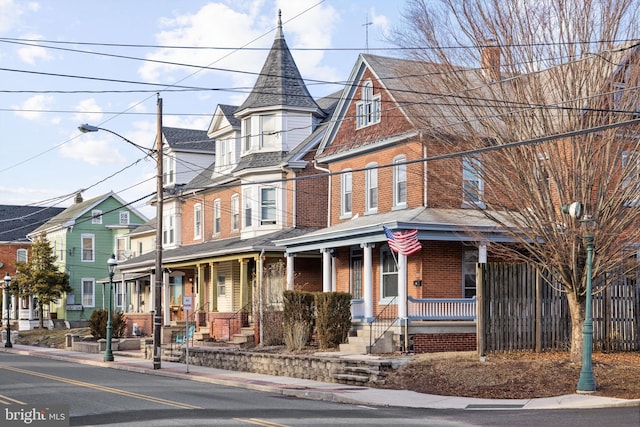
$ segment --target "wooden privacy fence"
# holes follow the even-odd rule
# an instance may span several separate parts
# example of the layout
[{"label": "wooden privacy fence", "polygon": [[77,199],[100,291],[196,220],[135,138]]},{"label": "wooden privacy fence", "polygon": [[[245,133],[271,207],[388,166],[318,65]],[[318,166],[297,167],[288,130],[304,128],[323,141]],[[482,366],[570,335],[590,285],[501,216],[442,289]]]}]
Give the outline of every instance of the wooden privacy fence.
[{"label": "wooden privacy fence", "polygon": [[[527,350],[543,351],[548,350],[566,350],[570,348],[571,322],[566,295],[548,284],[543,275],[548,273],[538,271],[530,265],[499,263],[478,264],[477,302],[479,314],[478,321],[478,351],[483,352],[493,352]],[[593,295],[594,349],[612,351],[640,351],[640,284],[632,278],[616,275],[617,279],[607,285],[607,276],[594,281],[594,289],[606,289],[601,293]]]}]

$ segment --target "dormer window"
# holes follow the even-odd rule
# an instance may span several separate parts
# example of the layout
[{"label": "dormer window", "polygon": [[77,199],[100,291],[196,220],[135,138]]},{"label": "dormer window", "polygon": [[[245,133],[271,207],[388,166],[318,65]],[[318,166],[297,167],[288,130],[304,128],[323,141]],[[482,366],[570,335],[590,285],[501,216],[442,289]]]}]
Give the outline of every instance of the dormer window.
[{"label": "dormer window", "polygon": [[380,105],[381,103],[380,94],[374,95],[372,82],[368,80],[363,83],[361,93],[361,100],[356,103],[356,128],[359,129],[380,122]]},{"label": "dormer window", "polygon": [[276,147],[276,141],[277,137],[276,128],[276,114],[268,114],[266,115],[260,115],[260,148],[272,148]]},{"label": "dormer window", "polygon": [[251,130],[251,119],[250,117],[243,120],[243,152],[247,152],[251,150],[252,141]]},{"label": "dormer window", "polygon": [[163,155],[163,185],[170,186],[175,184],[176,175],[175,170],[175,158],[167,154]]}]

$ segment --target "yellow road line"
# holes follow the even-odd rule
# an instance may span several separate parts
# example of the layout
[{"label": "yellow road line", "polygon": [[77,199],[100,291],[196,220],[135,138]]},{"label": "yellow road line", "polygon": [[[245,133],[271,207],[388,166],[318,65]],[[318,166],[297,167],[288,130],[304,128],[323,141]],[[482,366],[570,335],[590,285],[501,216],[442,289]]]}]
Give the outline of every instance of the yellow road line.
[{"label": "yellow road line", "polygon": [[4,404],[8,404],[15,403],[23,405],[27,404],[26,403],[9,397],[4,395],[0,395],[0,402]]},{"label": "yellow road line", "polygon": [[247,423],[257,425],[273,427],[290,427],[290,426],[269,421],[255,418],[243,419],[245,418],[233,418],[234,421],[244,422]]},{"label": "yellow road line", "polygon": [[147,401],[184,409],[202,409],[201,407],[160,398],[145,395],[105,386],[79,381],[57,376],[37,372],[8,366],[4,365],[0,365],[0,369],[4,369],[10,371],[39,377],[61,382],[106,392],[139,399]]}]

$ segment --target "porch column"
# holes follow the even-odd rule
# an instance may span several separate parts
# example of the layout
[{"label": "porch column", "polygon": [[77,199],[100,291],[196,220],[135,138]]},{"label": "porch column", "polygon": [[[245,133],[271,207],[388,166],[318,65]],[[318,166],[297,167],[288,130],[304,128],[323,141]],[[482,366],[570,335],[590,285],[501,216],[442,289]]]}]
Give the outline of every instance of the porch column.
[{"label": "porch column", "polygon": [[34,297],[30,295],[28,298],[28,303],[29,301],[28,308],[29,312],[28,316],[28,320],[35,320],[35,312],[34,301]]},{"label": "porch column", "polygon": [[[170,325],[170,306],[169,283],[169,273],[165,268],[162,274],[162,278],[163,300],[164,304],[163,305],[164,325]],[[181,302],[178,302],[179,305]]]},{"label": "porch column", "polygon": [[205,266],[202,264],[197,264],[197,280],[198,300],[197,305],[198,303],[198,309],[205,310],[203,311],[208,311],[209,307],[207,307],[205,299],[206,295],[205,284]]},{"label": "porch column", "polygon": [[244,258],[239,259],[240,267],[240,308],[244,307],[249,301],[248,297],[250,289],[248,283],[248,259]]},{"label": "porch column", "polygon": [[140,313],[141,311],[141,281],[140,279],[136,279],[135,284],[136,305],[134,309],[135,312]]},{"label": "porch column", "polygon": [[155,282],[156,284],[155,274],[155,270],[153,270],[150,274],[150,301],[147,301],[146,304],[147,308],[147,312],[150,312],[155,310],[155,306],[154,302],[156,301],[156,289]]},{"label": "porch column", "polygon": [[286,290],[294,290],[294,258],[295,260],[294,254],[288,253],[286,255]]},{"label": "porch column", "polygon": [[322,262],[323,271],[322,278],[323,288],[323,292],[330,292],[332,287],[331,278],[331,265],[332,259],[331,253],[329,248],[324,248],[326,249],[322,249],[323,263]]},{"label": "porch column", "polygon": [[335,252],[331,254],[331,288],[332,292],[336,292],[337,290],[337,276],[336,259]]},{"label": "porch column", "polygon": [[363,251],[363,286],[364,308],[364,316],[366,321],[373,319],[373,293],[372,270],[372,250],[375,245],[371,243],[361,244]]},{"label": "porch column", "polygon": [[487,243],[485,242],[481,242],[478,247],[478,262],[481,263],[486,263],[487,261]]},{"label": "porch column", "polygon": [[407,259],[406,255],[398,253],[398,298],[397,302],[398,306],[398,316],[403,322],[407,317]]},{"label": "porch column", "polygon": [[210,271],[210,298],[211,306],[210,310],[213,312],[218,311],[217,304],[217,276],[218,278],[217,271],[217,263],[213,262],[209,263]]}]

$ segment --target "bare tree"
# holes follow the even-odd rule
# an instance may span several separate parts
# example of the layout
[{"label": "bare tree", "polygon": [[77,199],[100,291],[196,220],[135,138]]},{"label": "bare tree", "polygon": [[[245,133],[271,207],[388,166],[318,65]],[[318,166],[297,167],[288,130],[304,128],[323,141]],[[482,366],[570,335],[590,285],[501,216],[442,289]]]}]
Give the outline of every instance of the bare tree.
[{"label": "bare tree", "polygon": [[[530,0],[516,1],[490,0],[410,0],[405,11],[406,26],[396,31],[395,42],[408,49],[414,59],[438,65],[423,78],[422,89],[416,94],[424,107],[418,123],[433,144],[445,152],[466,152],[465,158],[443,160],[456,167],[462,178],[463,168],[484,182],[484,188],[468,187],[468,199],[481,198],[475,205],[507,231],[516,244],[493,244],[493,250],[550,270],[554,275],[554,282],[568,297],[572,323],[571,359],[579,361],[582,350],[582,323],[585,313],[585,222],[571,218],[561,211],[562,204],[580,201],[595,220],[595,239],[594,276],[636,267],[632,245],[640,242],[640,231],[636,219],[640,198],[640,140],[638,132],[638,14],[640,6],[638,0]],[[451,194],[459,194],[461,190],[452,188]],[[438,184],[451,185],[449,179]]]}]

